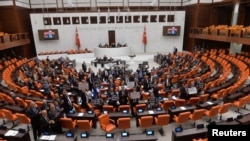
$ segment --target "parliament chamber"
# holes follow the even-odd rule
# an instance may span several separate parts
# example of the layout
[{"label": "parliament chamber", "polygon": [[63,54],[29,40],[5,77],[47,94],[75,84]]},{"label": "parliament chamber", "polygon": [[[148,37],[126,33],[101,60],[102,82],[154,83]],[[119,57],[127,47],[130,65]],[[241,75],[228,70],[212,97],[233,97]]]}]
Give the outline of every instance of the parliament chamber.
[{"label": "parliament chamber", "polygon": [[[119,0],[115,2],[107,0],[70,1],[66,2],[62,0],[49,2],[44,1],[39,4],[37,0],[25,1],[8,1],[0,3],[0,12],[11,13],[14,17],[0,17],[0,24],[0,59],[0,125],[0,141],[15,141],[19,140],[32,141],[62,140],[83,141],[101,140],[114,141],[138,141],[142,140],[155,141],[212,141],[211,134],[211,129],[226,125],[232,127],[248,127],[250,122],[250,84],[249,75],[250,71],[249,30],[250,21],[246,17],[250,15],[248,1],[226,1],[202,3],[203,2],[191,3],[180,1],[173,3],[169,0],[149,0],[142,2],[138,0],[128,1]],[[175,26],[179,35],[167,35],[162,29]],[[127,42],[125,46],[117,46],[113,43],[117,41]],[[103,42],[108,42],[104,47],[96,47]],[[237,18],[232,12],[238,13]],[[179,15],[184,20],[178,20]],[[228,20],[228,18],[235,19],[239,20]],[[47,37],[50,32],[51,38]]]}]

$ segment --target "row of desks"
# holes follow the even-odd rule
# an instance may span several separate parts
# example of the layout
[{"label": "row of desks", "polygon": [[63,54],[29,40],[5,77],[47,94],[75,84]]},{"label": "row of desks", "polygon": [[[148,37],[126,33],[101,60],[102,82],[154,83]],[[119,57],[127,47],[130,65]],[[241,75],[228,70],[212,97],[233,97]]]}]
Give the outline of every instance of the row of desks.
[{"label": "row of desks", "polygon": [[[72,137],[73,138],[67,138],[66,136],[62,135],[58,135],[56,136],[54,141],[77,141],[75,140],[80,141],[116,141],[118,137],[120,141],[156,141],[157,139],[158,138],[154,135],[150,136],[148,136],[145,134],[131,134],[127,137],[121,137],[115,136],[112,138],[106,138],[106,136],[104,135],[91,135],[87,138],[81,138],[80,135]],[[46,141],[48,140],[41,139],[41,138],[38,140],[42,141]]]}]

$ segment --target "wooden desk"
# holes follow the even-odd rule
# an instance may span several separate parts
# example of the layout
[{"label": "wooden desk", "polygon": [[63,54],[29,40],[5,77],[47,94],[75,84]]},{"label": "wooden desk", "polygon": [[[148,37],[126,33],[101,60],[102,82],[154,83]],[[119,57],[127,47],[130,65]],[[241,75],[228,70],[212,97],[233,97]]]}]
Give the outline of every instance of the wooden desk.
[{"label": "wooden desk", "polygon": [[207,137],[207,132],[208,132],[207,128],[200,129],[194,128],[190,128],[192,129],[186,129],[181,132],[176,133],[175,131],[172,131],[172,141],[192,141],[194,137],[195,138],[203,138]]},{"label": "wooden desk", "polygon": [[[156,116],[164,114],[167,114],[167,111],[163,110],[159,111],[155,110],[149,110],[145,111],[141,113],[138,113],[137,111],[136,118],[136,126],[138,127],[139,126],[138,119],[143,116]],[[153,111],[152,112],[152,113],[149,112]]]},{"label": "wooden desk", "polygon": [[110,112],[112,113],[108,113],[109,117],[112,119],[117,120],[118,118],[131,117],[132,117],[131,113],[130,112],[126,113],[118,112]]},{"label": "wooden desk", "polygon": [[101,136],[90,136],[87,138],[81,138],[79,135],[78,140],[79,141],[115,141],[116,139],[114,135],[114,138],[105,138],[107,137],[103,135]]},{"label": "wooden desk", "polygon": [[65,115],[69,118],[72,118],[74,120],[85,120],[83,119],[87,120],[85,119],[90,120],[92,120],[93,126],[91,127],[96,128],[97,127],[96,123],[97,121],[96,120],[96,116],[93,112],[93,114],[83,113],[83,115],[82,115],[79,113],[75,113],[73,114],[69,114]]},{"label": "wooden desk", "polygon": [[241,124],[250,124],[250,114],[246,114],[248,115],[244,115],[241,119],[234,119]]},{"label": "wooden desk", "polygon": [[25,109],[15,105],[4,105],[2,108],[10,110],[14,112],[15,113],[25,113]]},{"label": "wooden desk", "polygon": [[208,101],[203,103],[199,103],[197,106],[197,108],[201,109],[205,109],[209,110],[210,108],[219,104],[221,102],[217,100],[218,101],[214,101],[210,100]]},{"label": "wooden desk", "polygon": [[118,112],[111,112],[113,113],[108,113],[109,117],[115,121],[115,125],[118,126],[117,123],[118,118],[132,118],[132,114],[130,112],[126,113]]},{"label": "wooden desk", "polygon": [[182,106],[180,107],[176,107],[176,109],[173,109],[169,108],[168,112],[170,116],[170,122],[173,122],[173,119],[174,115],[178,115],[180,113],[188,111],[193,112],[193,110],[194,110],[198,107],[194,106]]},{"label": "wooden desk", "polygon": [[122,137],[121,136],[120,141],[155,141],[159,139],[154,135],[150,136],[148,136],[145,134],[133,134],[128,137]]},{"label": "wooden desk", "polygon": [[246,94],[242,92],[236,92],[234,93],[233,93],[229,95],[224,98],[224,102],[233,102],[233,101],[238,99],[239,98],[244,96]]},{"label": "wooden desk", "polygon": [[0,130],[0,137],[7,140],[8,141],[31,141],[30,136],[28,132],[24,133],[19,133],[15,136],[4,136],[6,132],[10,130]]},{"label": "wooden desk", "polygon": [[232,120],[234,121],[231,121],[227,122],[229,121],[216,122],[216,125],[239,125],[240,123],[236,120]]}]

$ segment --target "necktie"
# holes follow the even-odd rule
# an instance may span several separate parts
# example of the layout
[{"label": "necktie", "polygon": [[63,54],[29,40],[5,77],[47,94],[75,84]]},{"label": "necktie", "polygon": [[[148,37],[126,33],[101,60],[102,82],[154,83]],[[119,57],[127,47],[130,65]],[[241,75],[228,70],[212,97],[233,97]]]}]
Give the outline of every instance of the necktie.
[{"label": "necktie", "polygon": [[45,118],[48,123],[49,121],[49,120],[47,116]]},{"label": "necktie", "polygon": [[71,101],[69,97],[66,98],[68,98],[68,102],[69,106],[73,106],[72,105]]}]

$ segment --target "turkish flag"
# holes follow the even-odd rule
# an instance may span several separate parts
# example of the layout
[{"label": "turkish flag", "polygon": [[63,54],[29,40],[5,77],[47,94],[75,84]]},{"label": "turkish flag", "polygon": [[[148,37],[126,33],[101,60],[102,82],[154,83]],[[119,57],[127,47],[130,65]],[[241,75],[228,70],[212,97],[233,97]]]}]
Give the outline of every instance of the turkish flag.
[{"label": "turkish flag", "polygon": [[76,38],[75,36],[76,40],[75,38],[75,43],[78,48],[79,51],[81,45],[80,42],[78,31],[77,26],[76,28],[76,36],[75,34]]},{"label": "turkish flag", "polygon": [[142,41],[145,46],[147,43],[147,38],[146,31],[146,27],[144,26],[143,36]]}]

